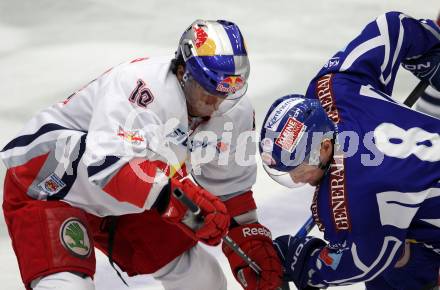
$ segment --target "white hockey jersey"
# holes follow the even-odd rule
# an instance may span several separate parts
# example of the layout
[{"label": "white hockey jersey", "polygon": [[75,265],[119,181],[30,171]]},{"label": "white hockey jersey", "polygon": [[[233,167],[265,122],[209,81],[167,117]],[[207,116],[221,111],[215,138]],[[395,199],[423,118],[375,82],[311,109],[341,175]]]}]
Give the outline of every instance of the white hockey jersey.
[{"label": "white hockey jersey", "polygon": [[[62,200],[97,216],[118,215],[141,212],[151,207],[169,176],[185,167],[189,173],[192,169],[194,179],[207,190],[218,196],[243,193],[251,188],[256,178],[255,149],[254,138],[249,137],[254,134],[254,112],[250,102],[245,96],[223,113],[210,118],[189,121],[184,94],[175,75],[170,71],[171,59],[158,57],[138,59],[124,63],[108,71],[65,100],[42,111],[29,121],[18,135],[5,146],[0,155],[15,180],[31,198],[42,200]],[[146,173],[142,165],[145,160],[152,161],[159,160],[169,165],[163,169],[168,175],[159,170],[153,174]],[[110,184],[123,194],[114,194],[105,188]],[[229,105],[225,101],[221,106]]]}]

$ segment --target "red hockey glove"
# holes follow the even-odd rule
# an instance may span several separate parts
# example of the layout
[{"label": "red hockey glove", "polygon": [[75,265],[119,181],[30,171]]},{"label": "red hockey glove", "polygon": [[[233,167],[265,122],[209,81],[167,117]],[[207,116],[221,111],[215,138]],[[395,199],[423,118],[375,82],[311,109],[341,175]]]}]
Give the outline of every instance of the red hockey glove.
[{"label": "red hockey glove", "polygon": [[224,253],[228,259],[232,271],[236,279],[242,286],[245,290],[274,290],[281,286],[283,273],[281,264],[273,245],[270,231],[266,228],[258,223],[243,225],[231,229],[228,234],[238,245],[262,270],[259,276],[254,272],[243,259],[238,256],[229,246],[223,243],[222,248]]},{"label": "red hockey glove", "polygon": [[[168,205],[162,213],[162,218],[169,222],[173,223],[180,227],[185,233],[196,240],[199,240],[208,245],[218,245],[227,232],[230,222],[230,217],[223,202],[220,199],[204,189],[198,186],[188,179],[182,181],[172,178],[170,181],[170,197]],[[202,219],[195,217],[183,203],[172,194],[177,187],[179,189],[200,208]]]}]

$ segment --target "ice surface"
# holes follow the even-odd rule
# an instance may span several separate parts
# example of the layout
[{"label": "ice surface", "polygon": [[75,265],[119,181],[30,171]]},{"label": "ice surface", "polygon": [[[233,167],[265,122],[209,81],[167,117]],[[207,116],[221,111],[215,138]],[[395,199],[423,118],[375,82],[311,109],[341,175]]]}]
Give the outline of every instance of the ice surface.
[{"label": "ice surface", "polygon": [[[61,100],[108,68],[126,60],[149,55],[168,55],[172,56],[181,33],[196,18],[233,20],[239,25],[246,39],[251,61],[251,74],[248,94],[256,107],[257,126],[259,127],[269,105],[277,97],[294,92],[304,92],[309,80],[330,56],[356,35],[365,24],[383,12],[394,10],[401,11],[418,18],[435,18],[438,11],[438,1],[430,0],[419,1],[409,0],[332,0],[299,1],[295,0],[265,1],[255,0],[236,1],[232,0],[216,1],[199,0],[187,1],[157,0],[144,1],[140,0],[125,1],[109,0],[88,1],[84,0],[68,1],[41,0],[37,1],[16,1],[0,0],[0,122],[1,126],[0,147],[4,146],[34,113],[57,101]],[[264,172],[259,172],[255,193],[261,221],[271,229],[274,235],[294,233],[307,218],[311,195],[311,188],[294,192],[281,188],[268,178]],[[0,220],[0,277],[1,289],[13,290],[23,289],[16,261],[2,216]],[[102,254],[98,254],[96,281],[96,290],[126,289]],[[402,98],[407,95],[416,84],[416,79],[403,72],[396,83],[395,96]],[[147,275],[128,279],[131,289],[161,289],[160,285]],[[228,289],[241,289],[232,277],[226,260],[218,249],[209,249],[218,257],[227,275],[229,285]],[[362,285],[337,288],[354,289],[363,289]],[[1,183],[5,171],[4,166],[0,166]]]}]

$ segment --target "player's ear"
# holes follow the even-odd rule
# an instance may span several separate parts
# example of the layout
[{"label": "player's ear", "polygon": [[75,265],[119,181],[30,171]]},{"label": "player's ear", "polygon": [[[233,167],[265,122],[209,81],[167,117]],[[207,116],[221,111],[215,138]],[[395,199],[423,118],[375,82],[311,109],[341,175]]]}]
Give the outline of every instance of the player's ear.
[{"label": "player's ear", "polygon": [[331,159],[333,151],[333,144],[332,140],[328,139],[324,139],[321,143],[321,147],[320,152],[321,162],[327,162]]},{"label": "player's ear", "polygon": [[176,75],[179,82],[182,81],[185,71],[185,69],[183,65],[179,65],[177,66]]}]

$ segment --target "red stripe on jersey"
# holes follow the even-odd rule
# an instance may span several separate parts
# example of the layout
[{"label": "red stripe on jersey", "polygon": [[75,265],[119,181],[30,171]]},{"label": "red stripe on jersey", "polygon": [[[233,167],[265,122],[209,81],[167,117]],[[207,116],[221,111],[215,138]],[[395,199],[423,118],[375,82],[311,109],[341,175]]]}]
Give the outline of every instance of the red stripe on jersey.
[{"label": "red stripe on jersey", "polygon": [[45,163],[49,153],[42,155],[38,156],[31,159],[26,163],[9,169],[12,175],[24,191],[27,192],[29,187],[35,180],[41,168]]},{"label": "red stripe on jersey", "polygon": [[224,204],[226,205],[228,212],[230,215],[232,217],[240,215],[255,209],[257,208],[255,201],[253,197],[253,192],[252,191],[248,191],[244,193],[243,193],[225,201]]},{"label": "red stripe on jersey", "polygon": [[127,202],[137,207],[142,208],[147,200],[150,191],[158,168],[162,169],[167,165],[160,161],[150,161],[142,159],[134,159],[124,166],[118,172],[106,185],[103,190],[116,199],[121,202]]}]

